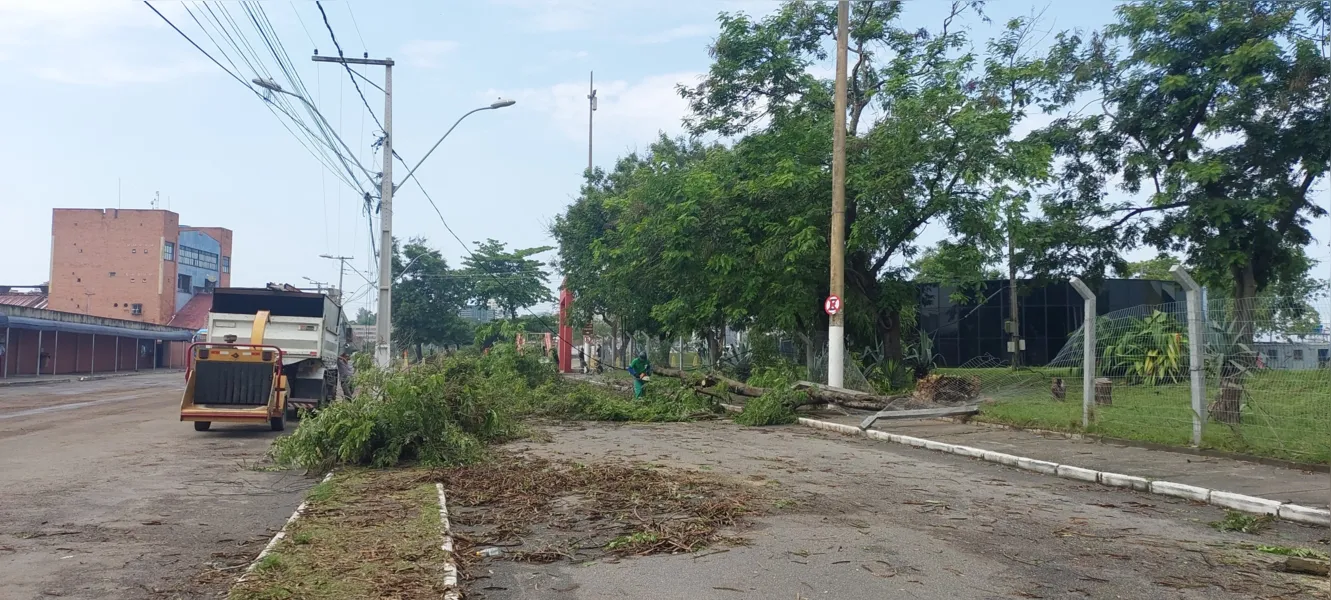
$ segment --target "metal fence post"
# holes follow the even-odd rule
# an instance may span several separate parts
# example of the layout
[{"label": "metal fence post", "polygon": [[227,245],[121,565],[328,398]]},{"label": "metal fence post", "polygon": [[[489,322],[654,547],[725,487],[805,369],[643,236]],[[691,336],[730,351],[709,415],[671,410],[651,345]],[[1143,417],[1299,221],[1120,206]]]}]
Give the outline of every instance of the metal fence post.
[{"label": "metal fence post", "polygon": [[1096,350],[1096,296],[1078,277],[1070,277],[1069,282],[1082,297],[1084,301],[1083,348],[1083,411],[1082,420],[1083,430],[1089,430],[1091,410],[1094,394],[1097,355]]},{"label": "metal fence post", "polygon": [[1203,423],[1205,388],[1203,353],[1204,345],[1202,328],[1201,287],[1181,265],[1175,265],[1169,269],[1175,280],[1185,288],[1186,306],[1188,317],[1187,325],[1189,338],[1190,382],[1191,401],[1193,416],[1192,447],[1199,447],[1201,442]]}]

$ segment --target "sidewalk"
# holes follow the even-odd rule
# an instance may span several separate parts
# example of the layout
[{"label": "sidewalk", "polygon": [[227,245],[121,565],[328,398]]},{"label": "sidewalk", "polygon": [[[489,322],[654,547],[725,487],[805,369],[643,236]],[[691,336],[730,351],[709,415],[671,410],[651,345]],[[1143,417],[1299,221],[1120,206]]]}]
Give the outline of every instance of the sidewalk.
[{"label": "sidewalk", "polygon": [[168,373],[183,373],[182,369],[157,368],[159,369],[145,369],[137,371],[127,371],[96,373],[72,373],[52,375],[29,375],[13,376],[6,378],[0,378],[0,388],[18,386],[31,386],[57,384],[78,381],[95,381],[113,378],[141,375]]},{"label": "sidewalk", "polygon": [[[1108,471],[1253,496],[1312,507],[1327,507],[1331,494],[1331,478],[1328,474],[1226,458],[1142,448],[1087,439],[1075,439],[1055,434],[1046,434],[981,424],[967,424],[943,420],[918,420],[896,421],[879,420],[871,429],[1020,456],[1101,471]],[[857,413],[848,416],[837,412],[819,411],[809,416],[817,419],[856,427],[869,413]]]}]

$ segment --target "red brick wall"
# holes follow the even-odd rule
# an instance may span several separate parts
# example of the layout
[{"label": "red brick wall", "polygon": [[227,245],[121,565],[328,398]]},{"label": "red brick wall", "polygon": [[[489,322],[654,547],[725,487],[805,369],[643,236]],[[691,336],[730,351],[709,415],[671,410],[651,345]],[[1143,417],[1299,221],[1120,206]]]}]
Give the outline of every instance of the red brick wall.
[{"label": "red brick wall", "polygon": [[[176,277],[176,262],[162,260],[163,242],[177,243],[180,216],[170,211],[159,210],[89,209],[55,209],[53,213],[50,293],[47,309],[161,324],[165,324],[174,312]],[[142,315],[132,315],[132,304],[142,304]]]}]

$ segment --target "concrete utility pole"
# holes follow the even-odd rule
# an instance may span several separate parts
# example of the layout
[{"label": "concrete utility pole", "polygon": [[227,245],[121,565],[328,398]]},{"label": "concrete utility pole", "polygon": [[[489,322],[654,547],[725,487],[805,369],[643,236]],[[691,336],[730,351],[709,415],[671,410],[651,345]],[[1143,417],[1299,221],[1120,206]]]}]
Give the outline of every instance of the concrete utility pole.
[{"label": "concrete utility pole", "polygon": [[338,298],[337,297],[338,315],[336,325],[339,329],[337,333],[339,340],[338,345],[340,354],[343,348],[343,333],[341,329],[344,312],[344,278],[346,267],[346,263],[354,259],[354,257],[348,256],[335,256],[324,254],[320,258],[335,260],[339,260],[339,278],[337,290]]},{"label": "concrete utility pole", "polygon": [[1016,367],[1022,365],[1022,341],[1020,331],[1019,311],[1017,287],[1015,257],[1015,247],[1013,235],[1013,208],[1010,204],[1008,209],[1007,226],[1007,257],[1009,281],[1009,293],[1010,315],[1009,319],[1011,352],[1011,366]]},{"label": "concrete utility pole", "polygon": [[588,124],[589,128],[588,137],[588,163],[587,168],[590,173],[593,167],[593,115],[597,108],[597,100],[596,91],[594,87],[594,72],[589,72],[589,93],[587,97],[589,100],[589,120]]},{"label": "concrete utility pole", "polygon": [[314,55],[311,59],[317,62],[327,62],[345,64],[377,65],[385,67],[385,103],[383,123],[384,132],[383,149],[383,170],[380,178],[381,204],[380,208],[381,228],[378,317],[376,321],[377,337],[375,356],[377,365],[387,368],[391,363],[392,241],[392,198],[394,189],[392,177],[392,68],[395,63],[391,58],[379,59],[334,57]]},{"label": "concrete utility pole", "polygon": [[832,183],[832,210],[830,264],[830,295],[842,299],[840,307],[829,316],[828,361],[828,385],[842,388],[844,373],[844,315],[845,311],[844,292],[845,206],[847,80],[849,0],[838,0],[837,35]]}]

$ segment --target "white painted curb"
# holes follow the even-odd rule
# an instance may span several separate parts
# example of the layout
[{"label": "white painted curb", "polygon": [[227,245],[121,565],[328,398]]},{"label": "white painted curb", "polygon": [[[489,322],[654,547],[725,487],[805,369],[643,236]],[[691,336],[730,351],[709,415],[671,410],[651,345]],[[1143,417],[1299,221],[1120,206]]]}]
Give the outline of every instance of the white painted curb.
[{"label": "white painted curb", "polygon": [[[1119,487],[1202,502],[1215,506],[1254,514],[1275,516],[1284,520],[1313,525],[1331,526],[1331,510],[1311,507],[1165,481],[1153,481],[1143,477],[1094,470],[970,447],[884,432],[880,430],[861,430],[857,427],[807,418],[798,418],[799,424],[819,429],[949,453],[1078,481],[1096,483],[1112,487]],[[742,412],[742,406],[721,404],[729,412]]]},{"label": "white painted curb", "polygon": [[[249,577],[260,562],[268,555],[269,555],[280,541],[285,538],[287,532],[305,511],[308,505],[308,501],[302,501],[295,510],[279,531],[273,536],[265,547],[253,561],[248,565],[244,573],[238,578],[237,583],[242,583]],[[333,475],[332,470],[326,474],[320,483],[325,483],[330,480]]]},{"label": "white painted curb", "polygon": [[445,491],[442,483],[436,483],[440,510],[440,517],[443,540],[441,548],[447,555],[444,566],[444,585],[446,589],[444,596],[444,600],[459,600],[461,596],[458,586],[458,572],[455,560],[454,548],[450,522],[448,515]]}]

